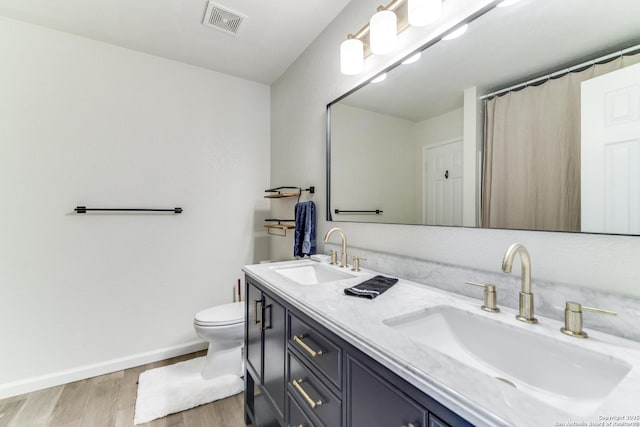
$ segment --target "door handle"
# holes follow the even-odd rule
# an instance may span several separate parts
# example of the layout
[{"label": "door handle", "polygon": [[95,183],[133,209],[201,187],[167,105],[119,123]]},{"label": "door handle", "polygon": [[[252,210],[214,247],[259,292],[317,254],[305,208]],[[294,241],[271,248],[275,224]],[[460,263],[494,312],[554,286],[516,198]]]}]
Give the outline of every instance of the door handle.
[{"label": "door handle", "polygon": [[448,179],[449,175],[449,171],[447,170],[446,170],[444,175],[445,179]]}]

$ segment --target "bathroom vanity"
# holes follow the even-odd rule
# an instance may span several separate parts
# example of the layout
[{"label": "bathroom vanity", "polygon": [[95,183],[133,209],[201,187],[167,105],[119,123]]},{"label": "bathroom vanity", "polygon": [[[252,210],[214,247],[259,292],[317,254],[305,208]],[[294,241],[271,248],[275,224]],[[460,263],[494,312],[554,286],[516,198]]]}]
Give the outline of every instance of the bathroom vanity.
[{"label": "bathroom vanity", "polygon": [[[480,301],[401,279],[390,290],[373,300],[344,295],[344,288],[354,286],[378,273],[365,270],[357,272],[310,260],[246,266],[245,403],[245,422],[258,426],[430,426],[502,425],[539,426],[581,421],[597,421],[610,416],[640,416],[635,402],[640,401],[640,344],[594,331],[586,341],[560,334],[561,322],[543,317],[538,325],[529,325],[515,320],[516,311],[504,307],[498,314],[480,310]],[[453,340],[449,333],[460,334]]]},{"label": "bathroom vanity", "polygon": [[470,424],[416,388],[306,315],[301,310],[270,293],[262,283],[247,276],[248,313],[247,324],[245,392],[246,422],[259,426],[285,425],[300,426],[416,426],[442,427],[449,426],[466,426]]}]

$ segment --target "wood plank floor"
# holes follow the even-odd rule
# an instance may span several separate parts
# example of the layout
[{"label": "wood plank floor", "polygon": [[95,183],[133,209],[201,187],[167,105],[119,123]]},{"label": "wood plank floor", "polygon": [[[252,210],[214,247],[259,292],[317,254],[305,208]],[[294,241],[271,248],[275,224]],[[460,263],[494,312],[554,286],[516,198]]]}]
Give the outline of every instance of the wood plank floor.
[{"label": "wood plank floor", "polygon": [[[128,427],[133,426],[138,377],[143,371],[206,355],[206,350],[133,368],[5,399],[0,401],[0,427],[38,427],[42,426],[61,427]],[[243,393],[139,425],[145,427],[244,427]]]}]

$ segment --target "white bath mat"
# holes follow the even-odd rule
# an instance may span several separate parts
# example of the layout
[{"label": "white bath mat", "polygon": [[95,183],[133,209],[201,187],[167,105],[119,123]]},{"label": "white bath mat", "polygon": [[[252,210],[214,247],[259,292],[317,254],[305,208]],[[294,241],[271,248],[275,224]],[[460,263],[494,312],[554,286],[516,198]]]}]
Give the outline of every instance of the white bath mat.
[{"label": "white bath mat", "polygon": [[152,420],[243,392],[244,387],[244,380],[236,375],[228,375],[206,381],[201,377],[200,373],[204,364],[204,356],[183,362],[146,371],[140,374],[139,378],[134,421],[134,425],[148,422]]}]

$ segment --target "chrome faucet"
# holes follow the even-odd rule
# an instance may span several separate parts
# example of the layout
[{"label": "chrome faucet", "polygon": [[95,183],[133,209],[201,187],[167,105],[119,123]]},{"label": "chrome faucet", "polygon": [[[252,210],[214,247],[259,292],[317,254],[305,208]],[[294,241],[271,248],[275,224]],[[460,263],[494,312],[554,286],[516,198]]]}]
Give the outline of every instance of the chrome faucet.
[{"label": "chrome faucet", "polygon": [[326,243],[333,232],[337,232],[340,234],[342,241],[342,245],[341,262],[340,267],[347,268],[347,240],[343,230],[337,227],[334,227],[327,232],[324,238],[323,242]]},{"label": "chrome faucet", "polygon": [[513,260],[516,254],[520,254],[521,266],[521,290],[519,296],[519,313],[516,317],[518,320],[529,323],[536,323],[538,322],[534,315],[534,299],[531,290],[531,263],[529,254],[525,247],[519,243],[515,243],[508,248],[504,255],[502,263],[502,270],[506,273],[511,273]]}]

